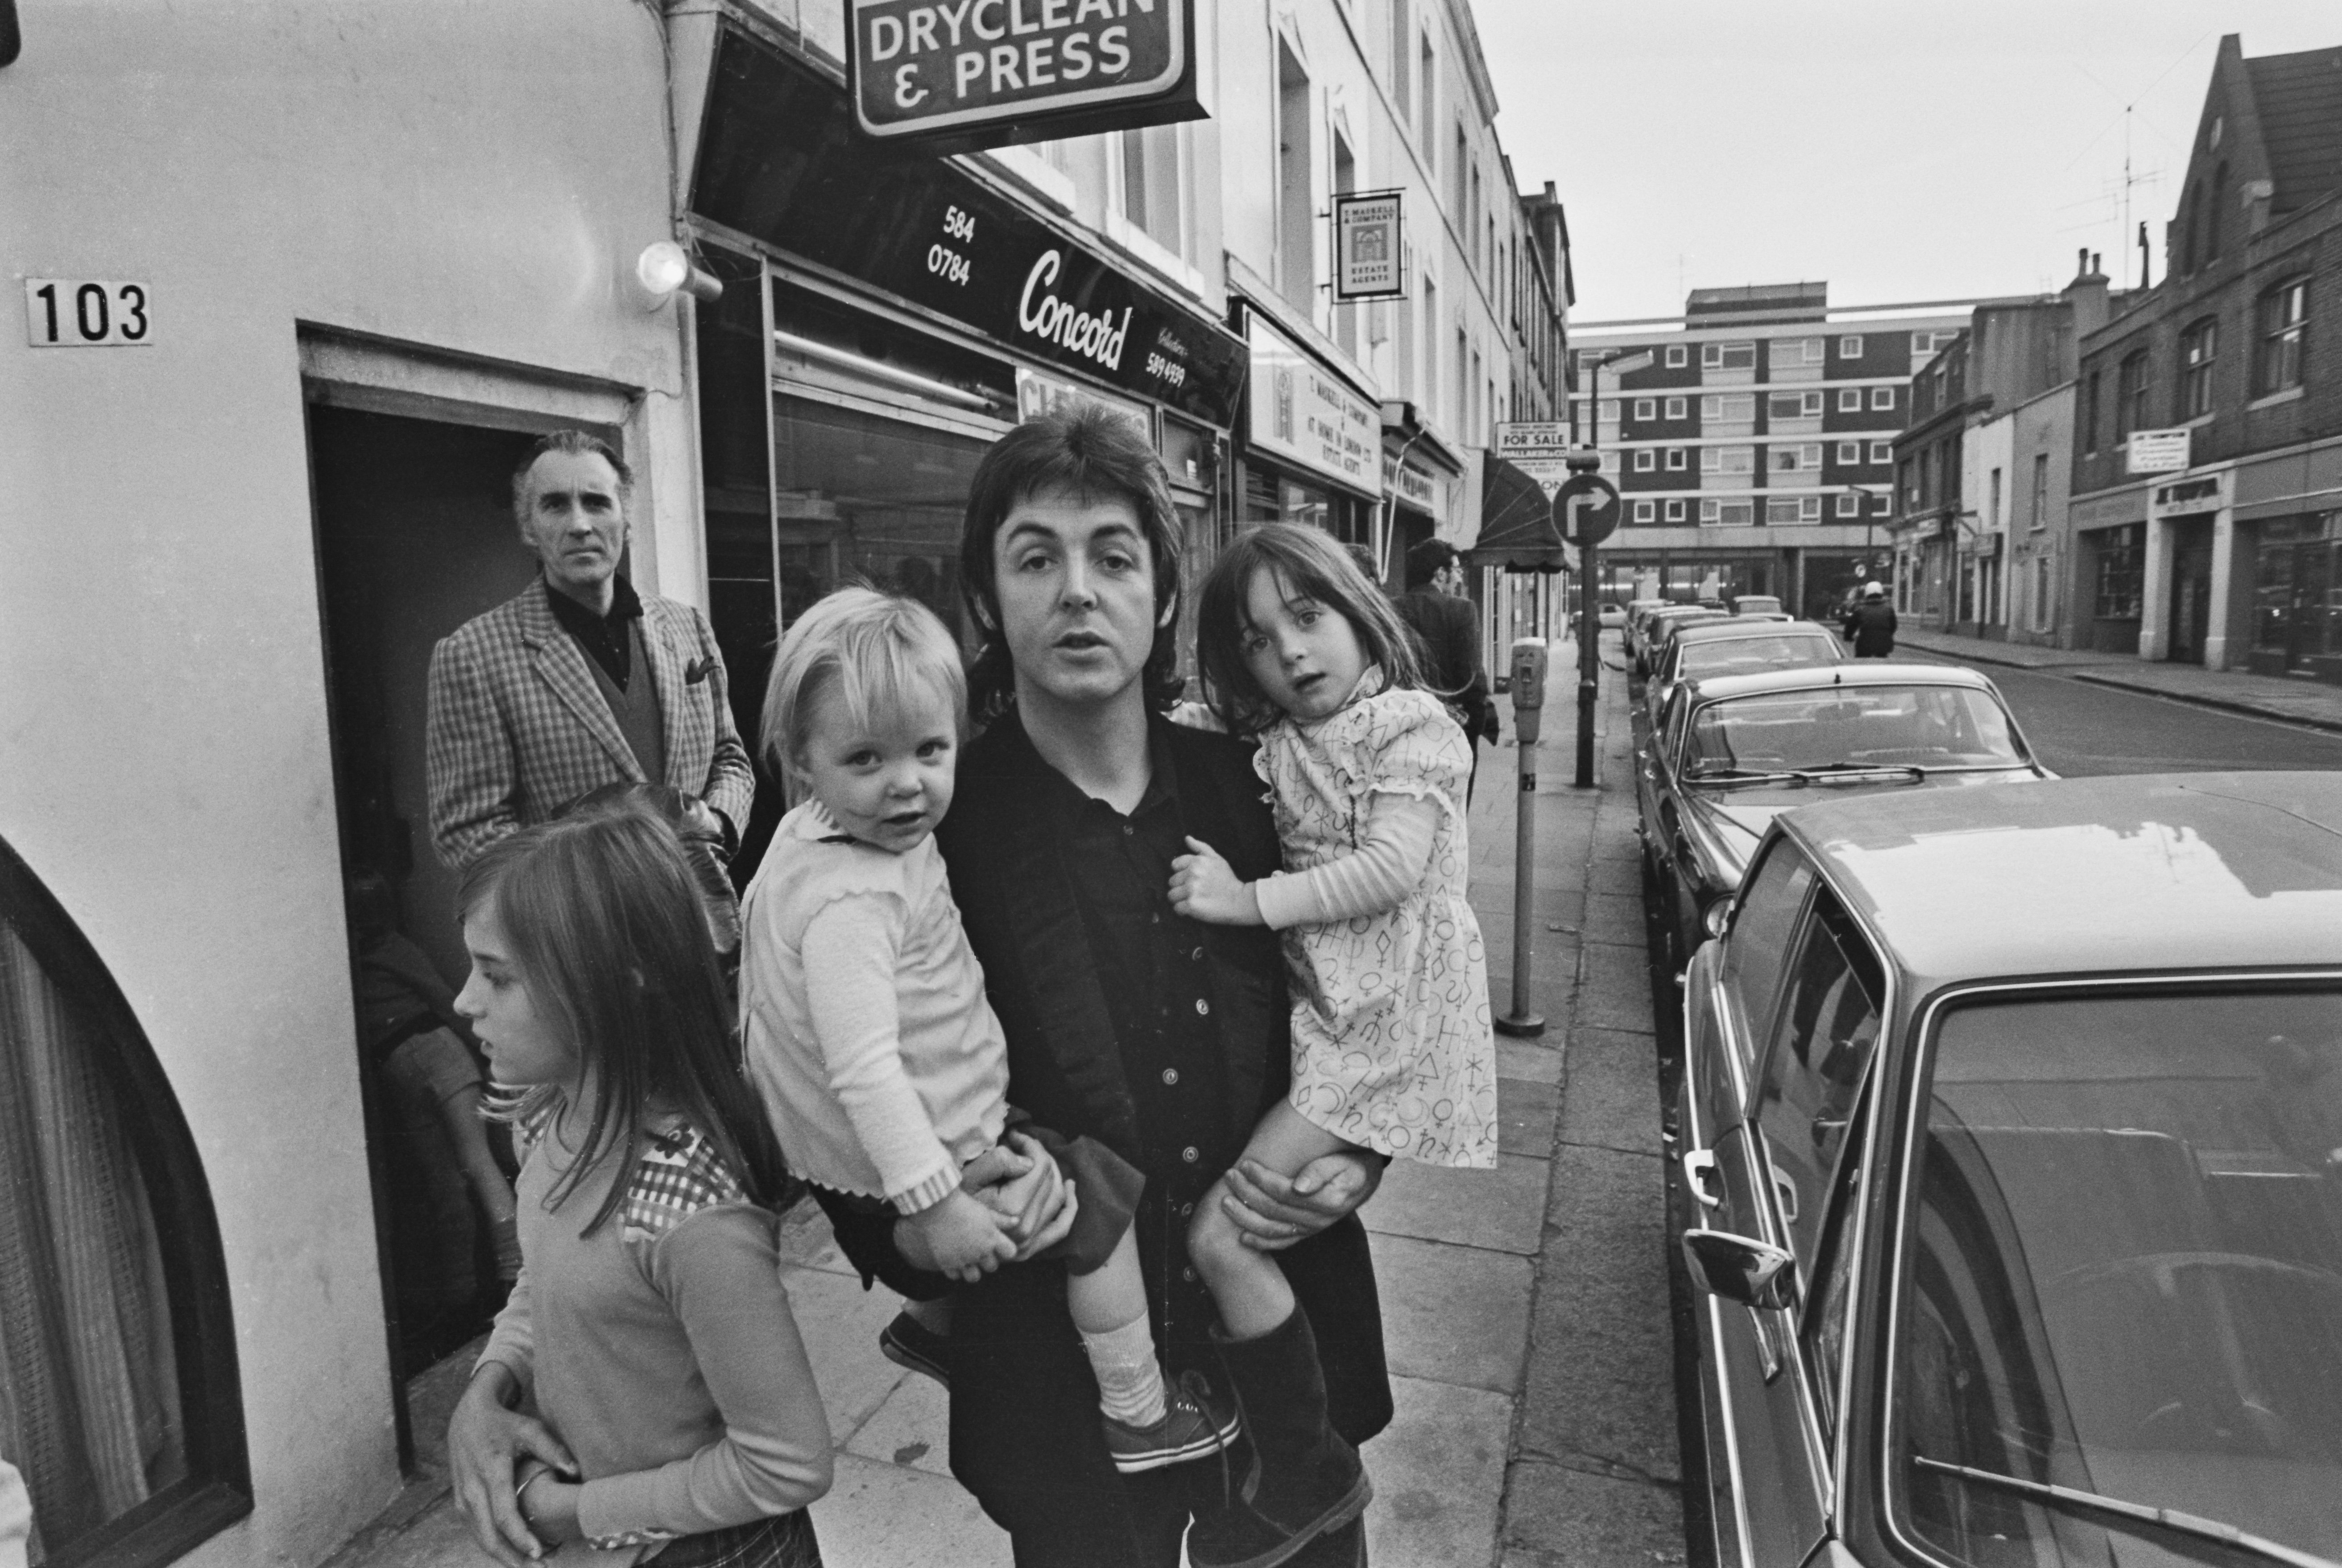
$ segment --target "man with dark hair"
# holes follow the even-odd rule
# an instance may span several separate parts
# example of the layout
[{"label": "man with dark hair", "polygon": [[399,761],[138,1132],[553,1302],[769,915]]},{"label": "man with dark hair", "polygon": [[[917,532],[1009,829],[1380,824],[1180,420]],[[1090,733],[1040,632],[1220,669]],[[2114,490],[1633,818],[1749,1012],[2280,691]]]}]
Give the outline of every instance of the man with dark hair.
[{"label": "man with dark hair", "polygon": [[562,430],[539,440],[514,473],[513,499],[521,539],[540,560],[540,574],[515,598],[466,624],[436,645],[429,668],[426,767],[433,841],[443,862],[459,870],[497,838],[558,814],[571,801],[609,783],[661,783],[684,795],[686,815],[730,847],[746,819],[754,790],[753,771],[729,711],[726,671],[708,621],[693,606],[637,594],[618,568],[627,543],[628,466],[606,444],[582,431]]},{"label": "man with dark hair", "polygon": [[1857,658],[1891,658],[1897,627],[1897,613],[1887,601],[1884,585],[1873,580],[1863,586],[1858,601],[1848,607],[1841,618],[1841,630]]},{"label": "man with dark hair", "polygon": [[1407,591],[1395,601],[1399,615],[1415,634],[1425,684],[1454,711],[1472,745],[1474,763],[1466,800],[1476,779],[1477,741],[1484,736],[1493,743],[1498,738],[1499,724],[1483,664],[1478,613],[1466,593],[1466,576],[1459,552],[1451,544],[1435,539],[1416,544],[1406,554]]},{"label": "man with dark hair", "polygon": [[[1352,1443],[1380,1432],[1392,1411],[1367,1237],[1354,1213],[1378,1183],[1382,1161],[1360,1151],[1327,1157],[1292,1179],[1237,1160],[1257,1120],[1287,1089],[1290,1049],[1284,961],[1274,932],[1190,922],[1170,905],[1171,861],[1196,839],[1210,843],[1248,878],[1279,869],[1279,846],[1246,743],[1169,724],[1162,712],[1176,693],[1179,529],[1161,465],[1145,438],[1106,411],[1079,406],[1022,424],[987,452],[974,479],[963,539],[962,590],[982,639],[971,698],[992,724],[962,755],[954,807],[937,834],[964,922],[1008,1043],[1011,1101],[1053,1134],[1096,1137],[1146,1175],[1136,1226],[1155,1339],[1174,1373],[1196,1368],[1225,1392],[1224,1357],[1279,1398],[1244,1418],[1266,1440],[1318,1411]],[[1045,1262],[1005,1268],[956,1294],[950,1339],[936,1345],[951,1388],[952,1469],[1012,1538],[1019,1568],[1174,1568],[1182,1551],[1200,1568],[1256,1559],[1294,1528],[1266,1488],[1244,1495],[1251,1452],[1124,1476],[1109,1462],[1095,1414],[1096,1388],[1066,1312],[1061,1265]],[[1214,1306],[1185,1252],[1192,1210],[1224,1170],[1236,1193],[1230,1216],[1284,1264],[1300,1304],[1292,1324],[1250,1342],[1218,1338]],[[891,1210],[821,1191],[842,1246],[860,1269],[918,1300],[947,1289]],[[1290,1562],[1321,1568],[1364,1563],[1363,1523],[1355,1518],[1311,1539]]]}]

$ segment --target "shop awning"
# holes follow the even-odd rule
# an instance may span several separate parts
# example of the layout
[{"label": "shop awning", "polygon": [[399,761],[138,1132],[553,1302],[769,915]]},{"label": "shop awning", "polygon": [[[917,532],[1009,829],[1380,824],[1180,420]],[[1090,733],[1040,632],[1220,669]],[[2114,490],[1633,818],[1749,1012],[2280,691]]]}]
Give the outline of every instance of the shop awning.
[{"label": "shop awning", "polygon": [[1479,536],[1468,555],[1475,565],[1499,565],[1508,570],[1554,572],[1576,565],[1576,551],[1562,539],[1543,484],[1511,463],[1490,454],[1485,455],[1483,502]]}]

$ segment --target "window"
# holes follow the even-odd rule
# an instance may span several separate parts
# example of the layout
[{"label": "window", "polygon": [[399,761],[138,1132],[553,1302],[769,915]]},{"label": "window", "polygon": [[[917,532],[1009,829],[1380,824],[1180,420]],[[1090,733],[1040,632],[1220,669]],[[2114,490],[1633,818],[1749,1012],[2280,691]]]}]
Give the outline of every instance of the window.
[{"label": "window", "polygon": [[1633,523],[1640,524],[1646,524],[1653,523],[1656,517],[1656,507],[1653,502],[1646,500],[1639,500],[1633,503]]},{"label": "window", "polygon": [[1750,394],[1705,395],[1701,400],[1701,418],[1707,422],[1730,423],[1753,422],[1755,415],[1755,395]]},{"label": "window", "polygon": [[2224,161],[2216,169],[2208,193],[2205,257],[2207,263],[2219,257],[2223,247],[2222,219],[2226,194],[2228,186],[2228,165]]},{"label": "window", "polygon": [[1879,1036],[1885,991],[1882,967],[1834,897],[1824,890],[1815,900],[1793,967],[1758,1090],[1754,1119],[1791,1250],[1809,1267],[1825,1213],[1824,1195],[1853,1124],[1852,1111]]},{"label": "window", "polygon": [[1769,345],[1768,363],[1775,367],[1823,364],[1825,357],[1825,339],[1817,337],[1772,339]]},{"label": "window", "polygon": [[22,1470],[48,1562],[105,1551],[99,1533],[135,1509],[145,1519],[135,1555],[138,1563],[174,1560],[251,1509],[227,1283],[207,1183],[176,1102],[128,1003],[66,914],[6,845],[0,843],[0,1186],[11,1222],[0,1234],[0,1354],[10,1393],[0,1403],[0,1451]]},{"label": "window", "polygon": [[1687,345],[1670,345],[1666,348],[1665,365],[1666,368],[1684,368],[1687,363]]},{"label": "window", "polygon": [[[1359,321],[1367,306],[1336,303],[1332,308],[1336,338],[1342,350],[1356,360],[1360,355]],[[1356,189],[1356,162],[1347,140],[1338,128],[1332,133],[1333,158],[1333,189],[1337,194],[1350,194]],[[1136,135],[1155,135],[1156,131],[1144,133],[1124,132],[1126,141]],[[1156,130],[1168,132],[1176,128],[1166,125]]]},{"label": "window", "polygon": [[1841,358],[1858,359],[1864,353],[1865,339],[1860,335],[1847,335],[1838,339],[1838,354]]},{"label": "window", "polygon": [[1668,499],[1664,504],[1666,521],[1669,523],[1682,523],[1686,518],[1686,503],[1681,499]]},{"label": "window", "polygon": [[1665,401],[1665,417],[1670,420],[1680,420],[1686,417],[1687,410],[1687,399],[1683,396],[1669,396]]},{"label": "window", "polygon": [[2138,350],[2125,357],[2118,367],[2114,437],[2118,444],[2134,429],[2152,428],[2147,404],[2151,389],[2148,355],[2145,350]]},{"label": "window", "polygon": [[1915,355],[1928,355],[1951,343],[1958,335],[1958,328],[1915,332],[1911,334],[1911,353]]},{"label": "window", "polygon": [[1615,423],[1619,419],[1620,403],[1616,399],[1602,399],[1598,405],[1598,417],[1602,422]]},{"label": "window", "polygon": [[1416,86],[1419,115],[1419,144],[1430,175],[1436,175],[1436,59],[1428,33],[1420,39]]},{"label": "window", "polygon": [[1475,210],[1468,198],[1468,183],[1477,174],[1472,164],[1470,146],[1466,134],[1459,122],[1454,128],[1451,208],[1467,255],[1473,247],[1475,225],[1473,220]]},{"label": "window", "polygon": [[1732,474],[1749,474],[1755,472],[1755,447],[1746,445],[1702,447],[1701,468],[1704,473]]},{"label": "window", "polygon": [[1687,464],[1687,450],[1681,447],[1673,447],[1666,450],[1666,469],[1675,472],[1686,471]]},{"label": "window", "polygon": [[1732,526],[1748,526],[1754,524],[1754,504],[1747,500],[1725,501],[1703,499],[1700,504],[1700,522],[1704,524]]},{"label": "window", "polygon": [[[1124,218],[1175,255],[1186,255],[1181,195],[1179,130],[1175,125],[1121,132],[1124,180]],[[1346,154],[1337,139],[1337,159]]]},{"label": "window", "polygon": [[2000,529],[2006,521],[2003,512],[2003,480],[2002,470],[1996,466],[1988,471],[1988,507],[1985,520],[1987,527]]},{"label": "window", "polygon": [[1887,491],[1874,492],[1872,499],[1872,513],[1876,515],[1886,515],[1892,512],[1892,496]]},{"label": "window", "polygon": [[1821,519],[1821,498],[1817,495],[1802,496],[1769,497],[1767,501],[1767,521],[1768,524],[1791,524],[1800,523],[1818,523]]},{"label": "window", "polygon": [[1776,393],[1767,394],[1767,416],[1769,420],[1788,420],[1821,417],[1825,411],[1825,394],[1818,391]]},{"label": "window", "polygon": [[2033,460],[2028,516],[2028,527],[2037,532],[2047,526],[2050,454],[2045,452],[2036,454]]},{"label": "window", "polygon": [[1885,464],[1892,462],[1892,443],[1886,441],[1873,441],[1868,447],[1868,461],[1874,464]]},{"label": "window", "polygon": [[2080,414],[2082,446],[2085,453],[2096,453],[2100,424],[2102,382],[2101,373],[2094,369],[2084,381]]},{"label": "window", "polygon": [[1291,51],[1281,42],[1277,45],[1277,105],[1276,133],[1278,282],[1286,299],[1306,311],[1314,311],[1316,285],[1315,199],[1313,175],[1311,89],[1309,79]]},{"label": "window", "polygon": [[1848,491],[1840,493],[1835,499],[1834,513],[1837,517],[1856,517],[1860,515],[1862,496],[1858,492]]},{"label": "window", "polygon": [[1896,390],[1893,386],[1878,386],[1871,389],[1870,406],[1873,411],[1888,411],[1897,407]]},{"label": "window", "polygon": [[1634,404],[1634,417],[1638,421],[1648,421],[1656,418],[1656,402],[1653,398],[1636,398]]},{"label": "window", "polygon": [[1752,342],[1712,342],[1701,345],[1701,364],[1703,370],[1753,370],[1756,363],[1756,345]]},{"label": "window", "polygon": [[1770,472],[1787,473],[1808,469],[1819,469],[1822,464],[1822,445],[1818,443],[1805,444],[1776,444],[1770,446],[1767,468]]},{"label": "window", "polygon": [[2102,533],[2098,548],[2095,615],[2100,620],[2140,619],[2143,584],[2143,525],[2133,524]]},{"label": "window", "polygon": [[2256,350],[2254,392],[2257,397],[2303,385],[2307,280],[2305,276],[2283,283],[2262,295],[2256,303]]},{"label": "window", "polygon": [[1638,473],[1651,472],[1656,469],[1656,452],[1653,449],[1646,447],[1636,449],[1634,454],[1634,470]]},{"label": "window", "polygon": [[2186,328],[2180,339],[2181,382],[2178,417],[2182,422],[2212,414],[2212,402],[2214,362],[2217,345],[2217,320],[2208,317]]},{"label": "window", "polygon": [[1840,464],[1858,464],[1862,462],[1863,446],[1859,441],[1842,441],[1836,444],[1836,462]]},{"label": "window", "polygon": [[1391,0],[1390,63],[1391,93],[1398,119],[1403,125],[1407,120],[1409,103],[1409,47],[1410,38],[1408,0]]},{"label": "window", "polygon": [[1839,412],[1860,412],[1863,406],[1863,394],[1861,388],[1849,387],[1840,389],[1837,394],[1837,405]]}]

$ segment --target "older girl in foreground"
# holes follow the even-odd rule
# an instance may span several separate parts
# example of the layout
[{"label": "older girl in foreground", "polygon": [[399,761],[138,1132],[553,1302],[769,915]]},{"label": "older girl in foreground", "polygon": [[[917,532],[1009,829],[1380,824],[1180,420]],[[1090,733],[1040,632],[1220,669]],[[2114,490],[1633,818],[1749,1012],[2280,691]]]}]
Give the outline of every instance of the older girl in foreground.
[{"label": "older girl in foreground", "polygon": [[526,1541],[498,1529],[500,1508],[465,1499],[482,1543],[503,1559],[583,1540],[626,1563],[655,1556],[663,1568],[816,1568],[821,1559],[806,1507],[831,1485],[831,1443],[821,1401],[779,1274],[775,1215],[758,1205],[766,1138],[752,1096],[733,1066],[728,1004],[691,874],[672,829],[643,814],[545,824],[496,843],[466,871],[458,900],[473,973],[456,1002],[488,1052],[495,1081],[524,1091],[513,1114],[525,1152],[517,1185],[523,1270],[464,1396],[513,1407],[523,1393],[575,1463],[567,1474],[529,1459],[515,1479]]},{"label": "older girl in foreground", "polygon": [[[1287,872],[1245,884],[1207,844],[1176,861],[1171,899],[1189,917],[1226,924],[1264,924],[1283,931],[1293,996],[1291,1093],[1256,1128],[1245,1156],[1289,1177],[1327,1154],[1358,1148],[1445,1166],[1494,1167],[1497,1140],[1495,1062],[1482,940],[1466,895],[1469,859],[1464,807],[1471,744],[1437,698],[1417,688],[1410,637],[1388,603],[1332,537],[1316,529],[1274,524],[1245,533],[1219,559],[1201,591],[1197,644],[1207,700],[1230,730],[1260,737],[1255,766],[1268,784]],[[1321,1509],[1340,1523],[1368,1492],[1354,1452],[1330,1431],[1266,1442],[1258,1410],[1281,1392],[1244,1371],[1286,1366],[1279,1343],[1310,1340],[1308,1324],[1274,1258],[1241,1243],[1224,1183],[1196,1210],[1189,1249],[1213,1293],[1227,1339],[1222,1349],[1265,1469],[1260,1492],[1284,1493],[1284,1516],[1314,1527]]]}]

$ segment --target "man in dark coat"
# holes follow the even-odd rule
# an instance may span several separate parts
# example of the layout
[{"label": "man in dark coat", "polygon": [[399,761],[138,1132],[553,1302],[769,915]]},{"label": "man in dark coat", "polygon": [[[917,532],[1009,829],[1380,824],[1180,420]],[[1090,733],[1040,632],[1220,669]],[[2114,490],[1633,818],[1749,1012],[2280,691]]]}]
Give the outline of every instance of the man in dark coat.
[{"label": "man in dark coat", "polygon": [[1887,658],[1892,655],[1897,624],[1897,613],[1887,601],[1883,585],[1876,581],[1865,584],[1859,601],[1847,611],[1841,621],[1842,630],[1857,658]]},{"label": "man in dark coat", "polygon": [[[1387,1424],[1392,1409],[1367,1235],[1353,1212],[1375,1190],[1384,1162],[1361,1150],[1327,1157],[1290,1180],[1238,1159],[1258,1119],[1287,1090],[1290,1045],[1283,956],[1273,931],[1189,922],[1169,904],[1170,864],[1190,836],[1213,844],[1247,878],[1279,870],[1280,850],[1246,742],[1172,725],[1161,715],[1176,692],[1179,527],[1158,460],[1124,421],[1085,406],[1023,424],[988,452],[973,481],[962,554],[962,589],[984,643],[970,684],[989,729],[962,754],[954,804],[938,834],[956,901],[1008,1044],[1010,1102],[1051,1134],[1097,1138],[1145,1174],[1136,1227],[1156,1342],[1170,1371],[1200,1370],[1226,1395],[1225,1364],[1260,1342],[1215,1342],[1216,1310],[1185,1250],[1192,1211],[1224,1170],[1236,1193],[1231,1216],[1286,1268],[1314,1348],[1303,1373],[1341,1437],[1360,1443]],[[1239,1518],[1248,1450],[1135,1474],[1117,1473],[1102,1442],[1094,1380],[1067,1313],[1062,1263],[1014,1263],[956,1293],[947,1345],[952,1469],[1011,1537],[1018,1568],[1175,1568],[1191,1513],[1199,1520],[1190,1555]],[[887,1208],[820,1191],[843,1249],[859,1269],[916,1299],[942,1295],[948,1282],[919,1266],[918,1238]],[[1366,1562],[1360,1518],[1312,1537],[1294,1564],[1352,1568]],[[1281,1411],[1246,1409],[1247,1426],[1276,1425]]]},{"label": "man in dark coat", "polygon": [[1406,553],[1407,591],[1394,601],[1399,616],[1415,634],[1425,684],[1451,707],[1473,745],[1473,781],[1476,780],[1477,742],[1482,736],[1493,743],[1498,739],[1499,724],[1483,664],[1478,611],[1466,594],[1466,575],[1458,550],[1444,541],[1431,540],[1417,544]]}]

